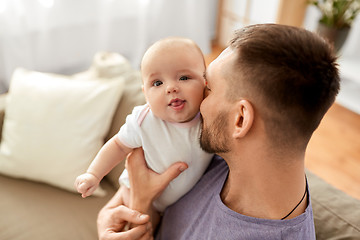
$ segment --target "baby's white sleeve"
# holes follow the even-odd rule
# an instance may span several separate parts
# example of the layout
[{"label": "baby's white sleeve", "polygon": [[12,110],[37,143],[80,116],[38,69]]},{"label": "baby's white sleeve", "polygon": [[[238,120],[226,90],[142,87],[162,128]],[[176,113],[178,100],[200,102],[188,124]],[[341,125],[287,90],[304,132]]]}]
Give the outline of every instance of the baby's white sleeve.
[{"label": "baby's white sleeve", "polygon": [[[147,111],[146,111],[148,107],[147,105],[142,105],[144,106],[138,106],[134,108],[132,113],[127,116],[125,124],[120,128],[120,130],[117,135],[118,135],[119,140],[126,146],[130,148],[135,148],[140,147],[142,146],[141,137],[141,130],[140,126],[141,118],[145,116]],[[119,184],[127,187],[130,188],[130,184],[127,170],[125,168],[124,170],[119,178]]]},{"label": "baby's white sleeve", "polygon": [[127,116],[125,124],[121,127],[119,132],[118,132],[117,136],[122,143],[127,147],[132,148],[137,148],[142,146],[141,139],[141,131],[140,127],[138,123],[138,119],[141,111],[142,111],[143,106],[139,106],[134,108],[132,113]]}]

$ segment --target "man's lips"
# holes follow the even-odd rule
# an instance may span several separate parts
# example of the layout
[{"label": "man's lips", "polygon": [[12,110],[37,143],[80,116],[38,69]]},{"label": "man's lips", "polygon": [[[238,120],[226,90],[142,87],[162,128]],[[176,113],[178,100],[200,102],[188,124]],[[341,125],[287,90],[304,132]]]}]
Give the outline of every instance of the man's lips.
[{"label": "man's lips", "polygon": [[174,109],[176,110],[180,110],[185,106],[185,102],[187,101],[181,99],[175,98],[177,99],[172,99],[168,105],[169,106]]}]

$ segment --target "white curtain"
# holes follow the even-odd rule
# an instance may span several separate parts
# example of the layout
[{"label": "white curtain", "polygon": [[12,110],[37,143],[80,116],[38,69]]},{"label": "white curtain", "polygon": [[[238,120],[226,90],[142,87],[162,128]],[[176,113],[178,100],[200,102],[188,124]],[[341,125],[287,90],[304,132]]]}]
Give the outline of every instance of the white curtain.
[{"label": "white curtain", "polygon": [[217,6],[217,0],[0,0],[0,92],[7,91],[13,70],[17,67],[22,67],[38,71],[68,74],[86,70],[89,66],[95,53],[99,51],[110,51],[117,52],[127,57],[134,67],[138,68],[140,59],[148,46],[155,41],[166,36],[179,36],[188,37],[197,42],[205,54],[210,52],[211,39],[214,38]]}]

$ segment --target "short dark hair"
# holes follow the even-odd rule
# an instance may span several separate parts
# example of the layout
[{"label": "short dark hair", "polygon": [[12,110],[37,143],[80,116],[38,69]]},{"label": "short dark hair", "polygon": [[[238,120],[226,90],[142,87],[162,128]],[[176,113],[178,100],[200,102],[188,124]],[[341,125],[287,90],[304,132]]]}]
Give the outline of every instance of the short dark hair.
[{"label": "short dark hair", "polygon": [[[340,79],[336,62],[337,58],[331,46],[322,38],[314,33],[300,28],[275,24],[259,24],[245,27],[235,32],[235,37],[231,40],[230,47],[237,53],[237,59],[234,66],[236,71],[240,70],[245,82],[246,88],[250,88],[250,101],[260,102],[255,108],[262,108],[257,114],[262,114],[266,127],[266,131],[272,141],[277,144],[293,144],[295,140],[299,140],[306,145],[313,132],[318,126],[324,115],[333,103],[339,90]],[[235,91],[241,92],[241,88]],[[233,79],[237,77],[233,75]]]}]

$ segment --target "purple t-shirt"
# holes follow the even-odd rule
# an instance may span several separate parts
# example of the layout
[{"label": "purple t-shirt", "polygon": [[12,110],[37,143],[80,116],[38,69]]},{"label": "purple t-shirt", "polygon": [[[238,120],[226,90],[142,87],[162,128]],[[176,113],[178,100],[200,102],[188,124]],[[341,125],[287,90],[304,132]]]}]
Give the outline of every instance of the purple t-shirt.
[{"label": "purple t-shirt", "polygon": [[228,167],[225,161],[219,156],[215,156],[203,177],[200,180],[191,190],[174,204],[170,206],[165,210],[161,225],[156,238],[157,240],[164,239],[178,240],[224,239],[228,240],[235,239],[304,239],[310,240],[315,238],[315,233],[311,203],[308,194],[308,200],[309,204],[304,213],[292,219],[286,220],[274,220],[262,219],[246,216],[233,211],[223,204],[220,197],[221,190],[228,174]]}]

